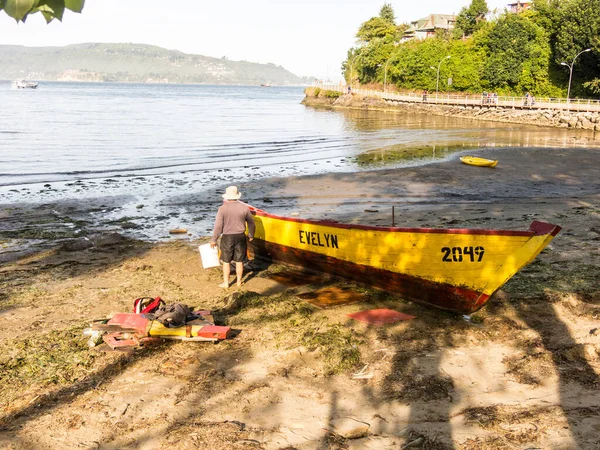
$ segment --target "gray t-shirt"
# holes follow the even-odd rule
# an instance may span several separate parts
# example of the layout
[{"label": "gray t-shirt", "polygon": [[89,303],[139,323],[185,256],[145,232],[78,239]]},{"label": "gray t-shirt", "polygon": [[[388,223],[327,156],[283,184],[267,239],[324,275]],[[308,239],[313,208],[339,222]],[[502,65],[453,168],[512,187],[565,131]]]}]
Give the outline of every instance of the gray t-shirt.
[{"label": "gray t-shirt", "polygon": [[254,237],[255,225],[253,217],[248,206],[244,203],[237,201],[225,201],[223,205],[219,209],[215,221],[214,231],[211,242],[216,242],[221,234],[241,234],[245,232],[247,222],[248,228],[248,236],[251,240]]}]

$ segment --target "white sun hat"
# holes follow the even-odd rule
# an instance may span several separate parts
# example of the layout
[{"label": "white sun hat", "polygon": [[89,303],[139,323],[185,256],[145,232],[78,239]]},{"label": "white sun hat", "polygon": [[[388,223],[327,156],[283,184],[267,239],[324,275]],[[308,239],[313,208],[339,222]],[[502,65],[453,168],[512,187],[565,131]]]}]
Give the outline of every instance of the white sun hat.
[{"label": "white sun hat", "polygon": [[238,190],[236,186],[231,186],[227,187],[225,193],[221,196],[226,200],[238,200],[241,196],[241,194]]}]

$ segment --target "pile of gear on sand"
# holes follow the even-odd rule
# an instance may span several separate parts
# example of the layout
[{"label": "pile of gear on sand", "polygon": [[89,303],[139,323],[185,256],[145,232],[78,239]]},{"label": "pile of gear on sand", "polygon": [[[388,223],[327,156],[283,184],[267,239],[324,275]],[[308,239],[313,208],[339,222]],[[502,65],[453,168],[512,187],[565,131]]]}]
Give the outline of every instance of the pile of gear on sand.
[{"label": "pile of gear on sand", "polygon": [[89,336],[88,345],[92,347],[103,345],[105,349],[119,350],[137,348],[158,342],[162,339],[173,339],[187,341],[217,341],[226,339],[231,331],[231,327],[215,325],[211,310],[201,310],[193,311],[189,306],[179,303],[167,304],[160,298],[143,297],[135,300],[132,313],[119,313],[114,315],[109,319],[104,319],[93,322],[90,327],[85,329],[83,334]]}]

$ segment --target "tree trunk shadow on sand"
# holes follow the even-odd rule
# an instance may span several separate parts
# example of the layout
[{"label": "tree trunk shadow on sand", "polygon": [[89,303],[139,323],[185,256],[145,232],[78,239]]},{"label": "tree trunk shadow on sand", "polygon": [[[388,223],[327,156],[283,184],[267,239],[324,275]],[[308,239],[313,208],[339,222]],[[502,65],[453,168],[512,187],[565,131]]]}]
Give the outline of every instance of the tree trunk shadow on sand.
[{"label": "tree trunk shadow on sand", "polygon": [[[515,305],[516,311],[521,319],[533,330],[538,333],[543,348],[550,354],[556,372],[558,376],[558,392],[560,396],[560,409],[567,420],[573,441],[577,448],[586,449],[593,445],[578,433],[573,432],[585,417],[597,419],[598,408],[589,408],[568,405],[575,400],[578,405],[582,403],[577,399],[570,399],[567,395],[569,385],[579,384],[579,398],[585,394],[584,390],[600,390],[600,378],[591,366],[583,354],[577,351],[580,346],[572,336],[566,324],[560,319],[550,298],[544,296],[540,298],[532,298]],[[598,440],[594,444],[599,445]]]},{"label": "tree trunk shadow on sand", "polygon": [[[458,442],[453,442],[453,431],[451,423],[452,405],[459,401],[460,389],[455,389],[453,379],[445,373],[441,365],[445,351],[461,345],[462,337],[472,325],[457,316],[437,310],[423,310],[417,314],[415,325],[420,321],[425,322],[425,328],[416,326],[394,335],[387,335],[384,330],[377,330],[380,340],[393,342],[394,352],[391,366],[379,388],[364,387],[362,393],[374,408],[394,400],[403,403],[411,409],[407,420],[386,421],[383,432],[398,436],[402,435],[408,443],[415,443],[411,447],[430,450],[449,450],[460,447]],[[510,420],[512,416],[534,417],[538,415],[552,414],[556,417],[563,417],[570,433],[574,448],[594,448],[598,443],[585,427],[600,427],[599,408],[590,404],[593,400],[584,401],[591,394],[595,394],[600,387],[600,378],[581,350],[582,345],[577,342],[557,312],[551,298],[546,295],[537,298],[521,299],[510,306],[529,328],[539,334],[539,347],[545,350],[542,356],[549,360],[558,377],[557,388],[560,398],[559,405],[541,404],[535,407],[500,405],[489,405],[483,409],[506,411],[503,419],[501,413],[496,420]],[[493,317],[506,315],[506,306],[497,303],[488,307]],[[462,410],[460,414],[466,418],[480,407],[474,406]],[[539,375],[535,370],[527,368],[523,374],[534,377]],[[528,358],[527,348],[515,347],[516,354],[523,350]],[[544,381],[541,379],[531,384],[533,389]],[[490,435],[491,443],[501,437]],[[511,374],[509,361],[502,361],[509,365],[506,373]],[[522,379],[520,383],[530,384]],[[536,351],[533,358],[541,352]]]},{"label": "tree trunk shadow on sand", "polygon": [[367,386],[362,389],[362,394],[375,408],[391,401],[402,403],[410,409],[406,422],[386,419],[381,431],[387,434],[402,436],[411,448],[434,450],[451,450],[455,448],[452,439],[452,427],[450,421],[450,411],[453,403],[457,401],[459,392],[455,391],[453,380],[441,367],[445,347],[452,347],[452,335],[467,326],[458,316],[437,309],[422,309],[417,313],[420,317],[412,322],[416,325],[421,320],[426,323],[425,333],[423,327],[417,326],[406,329],[401,333],[389,335],[382,329],[375,330],[381,340],[386,340],[393,344],[393,355],[389,371],[382,381],[378,390]]}]

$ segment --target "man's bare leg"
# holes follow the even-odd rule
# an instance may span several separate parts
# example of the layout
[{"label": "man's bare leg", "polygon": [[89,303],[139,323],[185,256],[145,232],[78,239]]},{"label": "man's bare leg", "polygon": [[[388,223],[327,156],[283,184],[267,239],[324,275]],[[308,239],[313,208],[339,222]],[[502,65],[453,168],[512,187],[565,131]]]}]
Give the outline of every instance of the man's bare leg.
[{"label": "man's bare leg", "polygon": [[219,287],[224,288],[228,288],[229,286],[230,267],[230,263],[223,263],[223,283],[219,285]]},{"label": "man's bare leg", "polygon": [[238,287],[242,285],[242,278],[244,266],[243,268],[243,262],[236,262],[236,269],[237,285]]}]

